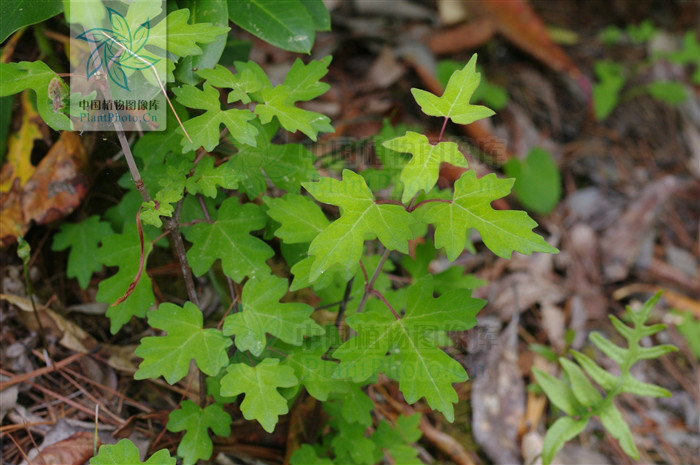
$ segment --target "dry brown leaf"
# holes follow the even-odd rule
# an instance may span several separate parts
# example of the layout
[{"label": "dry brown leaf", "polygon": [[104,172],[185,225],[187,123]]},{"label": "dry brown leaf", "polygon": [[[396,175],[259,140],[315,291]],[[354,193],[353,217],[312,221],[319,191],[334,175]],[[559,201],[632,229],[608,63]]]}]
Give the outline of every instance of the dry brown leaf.
[{"label": "dry brown leaf", "polygon": [[669,198],[678,188],[679,184],[675,177],[669,175],[648,184],[628,206],[622,216],[606,230],[601,238],[601,252],[604,276],[608,282],[620,281],[626,278],[632,265],[635,261],[645,238],[649,231],[654,225],[661,209]]},{"label": "dry brown leaf", "polygon": [[[32,460],[32,464],[37,465],[81,465],[93,456],[94,433],[79,431],[68,438],[53,444],[45,448]],[[97,444],[99,446],[100,442],[98,437]]]},{"label": "dry brown leaf", "polygon": [[[83,171],[87,161],[87,154],[79,136],[72,132],[64,132],[35,169],[29,165],[33,171],[23,185],[22,181],[29,169],[24,159],[17,159],[17,164],[3,169],[4,176],[12,177],[7,191],[0,193],[0,241],[4,247],[13,243],[28,230],[30,222],[34,221],[38,224],[45,224],[59,219],[71,213],[81,202],[88,190],[87,179]],[[23,152],[22,156],[31,156],[31,147],[28,153]]]},{"label": "dry brown leaf", "polygon": [[69,214],[78,206],[87,192],[88,187],[86,177],[82,171],[87,161],[87,154],[80,138],[76,133],[64,131],[56,142],[39,164],[35,172],[24,187],[22,204],[25,221],[35,220],[38,224],[49,223]]}]

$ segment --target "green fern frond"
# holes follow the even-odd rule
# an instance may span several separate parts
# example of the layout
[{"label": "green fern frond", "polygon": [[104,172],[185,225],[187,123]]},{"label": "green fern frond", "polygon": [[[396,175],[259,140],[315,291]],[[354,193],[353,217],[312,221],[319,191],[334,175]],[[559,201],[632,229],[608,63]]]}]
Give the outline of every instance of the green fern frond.
[{"label": "green fern frond", "polygon": [[[639,459],[639,454],[630,430],[613,401],[619,394],[624,393],[650,397],[670,397],[671,393],[662,387],[640,381],[631,375],[631,367],[640,361],[659,358],[663,355],[678,350],[674,345],[661,345],[643,348],[639,341],[666,328],[663,324],[646,325],[649,315],[661,296],[661,291],[650,299],[636,312],[627,305],[626,312],[633,326],[629,326],[616,317],[610,316],[612,325],[627,341],[627,348],[619,347],[599,333],[592,333],[589,340],[620,367],[620,375],[613,374],[603,368],[588,356],[575,350],[571,351],[575,362],[564,358],[558,359],[568,379],[568,383],[533,367],[533,372],[538,383],[552,403],[563,411],[566,415],[555,422],[547,431],[543,447],[542,458],[544,464],[548,465],[565,443],[580,434],[593,416],[597,416],[605,429],[618,440],[625,453],[632,458]],[[602,389],[603,393],[590,382],[589,377]]]}]

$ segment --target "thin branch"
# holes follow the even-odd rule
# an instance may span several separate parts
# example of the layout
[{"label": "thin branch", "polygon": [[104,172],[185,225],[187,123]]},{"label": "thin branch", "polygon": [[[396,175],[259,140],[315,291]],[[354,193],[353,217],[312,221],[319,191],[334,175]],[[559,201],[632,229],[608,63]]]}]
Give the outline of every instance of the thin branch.
[{"label": "thin branch", "polygon": [[339,329],[349,300],[350,300],[350,295],[352,288],[354,280],[354,276],[347,282],[343,298],[340,304],[336,318],[335,322],[335,326]]}]

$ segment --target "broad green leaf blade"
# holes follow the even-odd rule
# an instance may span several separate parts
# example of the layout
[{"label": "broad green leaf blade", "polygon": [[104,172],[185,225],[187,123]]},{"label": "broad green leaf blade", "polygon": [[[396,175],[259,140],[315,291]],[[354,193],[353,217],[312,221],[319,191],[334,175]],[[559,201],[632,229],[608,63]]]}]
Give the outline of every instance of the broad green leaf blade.
[{"label": "broad green leaf blade", "polygon": [[575,420],[569,417],[560,417],[547,431],[543,445],[542,460],[544,465],[549,465],[559,451],[564,445],[568,441],[575,437],[583,431],[589,419]]},{"label": "broad green leaf blade", "polygon": [[70,248],[67,265],[67,276],[71,278],[77,278],[81,288],[86,289],[93,273],[102,270],[102,264],[96,257],[98,245],[104,237],[111,235],[113,231],[109,223],[100,221],[99,216],[95,215],[83,220],[79,223],[62,223],[60,232],[53,237],[52,250],[59,251]]},{"label": "broad green leaf blade", "polygon": [[594,408],[601,402],[603,398],[596,388],[592,384],[578,365],[564,358],[560,358],[560,362],[571,382],[571,388],[577,400],[584,406],[590,408]]},{"label": "broad green leaf blade", "polygon": [[342,396],[349,392],[350,387],[347,381],[332,378],[332,374],[336,367],[336,363],[325,359],[324,357],[331,343],[331,338],[337,338],[338,334],[334,327],[328,327],[332,329],[320,337],[307,338],[302,345],[297,347],[288,344],[276,343],[274,348],[288,355],[279,364],[293,368],[295,374],[310,395],[319,400],[325,402],[332,393],[343,393]]},{"label": "broad green leaf blade", "polygon": [[627,455],[637,460],[640,458],[638,450],[635,444],[634,439],[628,425],[624,420],[614,404],[610,402],[597,411],[597,413],[605,429],[615,438],[619,441],[620,445]]},{"label": "broad green leaf blade", "polygon": [[243,144],[256,145],[257,128],[248,122],[256,117],[249,110],[233,109],[223,111],[220,106],[219,97],[219,92],[206,82],[202,91],[192,86],[185,86],[178,88],[173,88],[177,101],[183,105],[207,111],[203,114],[185,121],[183,125],[192,142],[183,135],[182,141],[183,153],[192,150],[197,150],[200,146],[211,152],[219,143],[220,125],[225,124],[233,137]]},{"label": "broad green leaf blade", "polygon": [[0,3],[0,17],[3,19],[0,22],[0,43],[4,42],[12,33],[26,26],[32,25],[46,20],[63,12],[64,6],[62,0],[45,0],[41,1],[33,0],[17,0],[13,1],[4,1]]},{"label": "broad green leaf blade", "polygon": [[166,449],[159,450],[143,463],[140,459],[140,453],[138,448],[128,439],[121,439],[117,444],[108,444],[100,446],[97,455],[90,459],[90,465],[176,465],[176,457],[171,457],[169,451]]},{"label": "broad green leaf blade", "polygon": [[237,144],[239,151],[226,164],[229,170],[235,171],[240,177],[239,190],[246,193],[249,199],[254,199],[267,191],[268,185],[268,180],[281,189],[291,193],[299,193],[302,182],[317,179],[319,174],[314,166],[315,156],[302,144],[275,144],[270,141],[279,126],[275,123],[263,125],[254,120],[253,125],[257,128],[258,132],[255,146]]},{"label": "broad green leaf blade", "polygon": [[275,46],[289,51],[301,53],[309,53],[314,42],[315,36],[314,20],[307,10],[299,0],[287,0],[283,1],[267,0],[238,0],[229,3],[229,19],[244,30]]},{"label": "broad green leaf blade", "polygon": [[475,71],[477,56],[475,53],[463,69],[453,73],[442,96],[438,97],[430,92],[418,89],[411,89],[412,94],[424,113],[431,116],[446,117],[458,124],[468,124],[495,114],[492,110],[480,105],[471,105],[469,102],[480,81],[480,74]]},{"label": "broad green leaf blade", "polygon": [[622,65],[608,60],[603,61],[597,61],[594,66],[595,73],[600,81],[593,84],[592,93],[595,117],[597,121],[601,121],[611,114],[619,102],[620,92],[624,86],[627,79],[624,75]]},{"label": "broad green leaf blade", "polygon": [[559,170],[550,153],[540,148],[533,148],[525,160],[511,159],[504,165],[506,175],[516,179],[513,188],[514,194],[527,209],[543,214],[548,214],[557,204],[561,195],[561,178]]},{"label": "broad green leaf blade", "polygon": [[444,162],[460,167],[467,168],[468,164],[464,156],[459,150],[457,144],[453,142],[441,142],[437,144],[431,144],[426,136],[409,130],[404,136],[389,140],[382,144],[385,148],[402,153],[409,153],[413,155],[410,161],[406,164],[401,173],[400,180],[404,186],[403,194],[401,199],[403,203],[407,203],[422,189],[427,193],[436,185],[439,174],[440,165]]},{"label": "broad green leaf blade", "polygon": [[[30,89],[36,94],[37,109],[43,120],[52,128],[57,131],[72,129],[72,124],[69,118],[63,112],[54,110],[49,85],[55,80],[65,87],[61,78],[42,61],[28,62],[24,61],[17,63],[0,63],[0,97],[16,94],[26,89]],[[12,4],[12,2],[3,2],[7,3]]]},{"label": "broad green leaf blade", "polygon": [[253,277],[263,277],[271,272],[265,261],[274,255],[274,251],[262,240],[249,234],[252,231],[264,228],[266,221],[266,217],[259,207],[253,204],[239,205],[237,198],[231,197],[224,201],[218,211],[218,219],[211,224],[205,223],[198,223],[191,227],[185,234],[188,240],[194,244],[187,252],[187,257],[195,275],[200,276],[207,272],[217,259],[221,259],[223,272],[235,281],[240,283],[246,276]]},{"label": "broad green leaf blade", "polygon": [[646,89],[650,96],[660,101],[673,105],[678,105],[688,100],[688,95],[684,85],[680,82],[666,81],[655,81],[646,85]]},{"label": "broad green leaf blade", "polygon": [[292,345],[301,345],[305,336],[311,336],[323,334],[324,330],[309,318],[314,309],[308,305],[301,303],[282,303],[278,301],[284,297],[288,290],[287,279],[270,276],[263,278],[254,278],[248,281],[242,291],[242,311],[230,315],[224,320],[223,332],[227,335],[235,335],[235,345],[241,351],[247,350],[258,357],[266,347],[266,334],[268,333]]},{"label": "broad green leaf blade", "polygon": [[394,426],[385,420],[381,420],[375,432],[371,438],[381,449],[393,459],[394,463],[407,464],[423,464],[417,457],[418,451],[410,444],[415,442],[420,438],[422,434],[419,426],[421,418],[421,414],[417,413],[410,416],[406,416],[402,415],[397,418]]},{"label": "broad green leaf blade", "polygon": [[[227,98],[228,103],[239,101],[245,104],[252,102],[249,95],[260,90],[265,87],[266,81],[258,79],[258,75],[249,69],[243,69],[239,74],[234,74],[222,65],[218,64],[214,69],[205,69],[197,71],[197,74],[206,79],[208,84],[220,88],[227,88],[232,89]],[[269,81],[266,85],[269,86]]]},{"label": "broad green leaf blade", "polygon": [[219,192],[219,188],[228,189],[236,189],[240,178],[236,172],[223,165],[214,168],[214,157],[208,156],[201,160],[197,165],[191,177],[187,178],[185,185],[189,194],[195,195],[199,193],[207,197],[215,198]]},{"label": "broad green leaf blade", "polygon": [[257,420],[266,431],[270,433],[274,431],[279,416],[288,413],[288,401],[280,395],[277,389],[281,387],[291,387],[297,385],[299,381],[294,374],[294,370],[287,366],[280,366],[278,359],[267,358],[254,367],[239,363],[230,365],[227,369],[227,374],[221,379],[221,395],[234,396],[244,393],[245,397],[241,405],[241,410],[245,418],[249,420]]},{"label": "broad green leaf blade", "polygon": [[289,92],[288,99],[292,101],[306,101],[311,100],[323,94],[331,87],[328,83],[319,82],[328,72],[328,68],[333,56],[326,56],[322,60],[310,62],[306,65],[298,57],[294,62],[291,68],[287,74],[283,83],[289,88]]},{"label": "broad green leaf blade", "polygon": [[490,205],[492,201],[505,196],[509,193],[513,180],[497,178],[494,173],[477,179],[474,171],[466,171],[455,184],[453,201],[449,203],[441,202],[431,202],[420,207],[426,221],[435,225],[435,248],[445,248],[449,260],[454,261],[464,249],[467,241],[467,230],[472,227],[479,232],[485,245],[498,256],[508,259],[514,251],[527,255],[533,252],[558,253],[557,249],[551,246],[540,236],[531,230],[538,225],[524,211],[494,210]]},{"label": "broad green leaf blade", "polygon": [[330,13],[322,0],[300,0],[302,4],[312,18],[315,30],[327,31],[331,31],[331,22]]},{"label": "broad green leaf blade", "polygon": [[365,181],[360,175],[344,169],[342,181],[329,178],[324,178],[317,182],[302,184],[318,201],[340,206],[341,216],[322,231],[311,243],[308,254],[315,257],[310,272],[310,282],[315,281],[323,273],[336,264],[348,269],[360,260],[364,241],[377,237],[387,249],[408,253],[408,241],[414,237],[411,228],[415,222],[414,217],[399,205],[376,204],[374,198]]},{"label": "broad green leaf blade", "polygon": [[355,423],[367,427],[372,426],[372,416],[371,412],[375,409],[372,401],[362,388],[362,384],[350,383],[348,391],[341,394],[337,394],[333,397],[341,404],[340,412],[344,421],[350,423]]},{"label": "broad green leaf blade", "polygon": [[211,430],[217,435],[226,437],[230,435],[230,427],[232,420],[229,414],[224,411],[220,404],[212,404],[203,409],[190,400],[186,400],[181,403],[181,408],[170,412],[167,425],[167,429],[172,432],[186,431],[179,444],[177,451],[179,456],[183,458],[183,465],[192,465],[200,459],[209,460],[213,451],[213,445],[207,429]]},{"label": "broad green leaf blade", "polygon": [[453,420],[453,403],[457,401],[457,396],[451,383],[466,381],[467,375],[461,365],[427,340],[425,332],[439,330],[467,330],[476,324],[476,314],[485,304],[483,300],[471,298],[469,291],[452,291],[433,299],[433,281],[431,276],[426,276],[408,288],[406,297],[407,307],[403,317],[397,319],[388,308],[370,309],[360,314],[351,315],[346,321],[357,332],[357,336],[348,340],[334,352],[333,356],[341,361],[333,376],[340,377],[349,377],[356,382],[364,381],[376,373],[390,349],[396,349],[392,356],[392,363],[397,367],[395,375],[399,381],[399,387],[408,403],[414,403],[424,396],[431,408],[441,411],[449,421]]},{"label": "broad green leaf blade", "polygon": [[580,352],[574,350],[570,350],[576,360],[591,378],[608,392],[613,390],[617,385],[619,380],[618,377],[605,370],[597,364],[588,356]]},{"label": "broad green leaf blade", "polygon": [[259,116],[262,123],[266,124],[276,117],[279,122],[287,131],[292,132],[300,131],[305,134],[315,142],[319,132],[334,132],[333,128],[330,124],[330,118],[322,114],[298,108],[294,106],[294,101],[291,96],[291,89],[286,85],[279,85],[273,88],[266,88],[262,90],[262,102],[255,107],[255,113]]},{"label": "broad green leaf blade", "polygon": [[210,23],[203,23],[188,24],[188,20],[190,16],[190,11],[185,8],[173,11],[168,15],[165,21],[161,21],[151,29],[148,43],[177,56],[200,55],[204,52],[196,43],[209,44],[215,41],[220,36],[226,33],[230,29],[226,27],[215,26]]},{"label": "broad green leaf blade", "polygon": [[[102,245],[95,253],[97,261],[107,266],[119,266],[118,272],[109,278],[103,280],[99,283],[96,301],[110,304],[106,314],[110,321],[110,330],[113,335],[134,316],[142,318],[146,315],[147,310],[155,304],[155,299],[152,288],[150,277],[144,272],[133,292],[126,300],[115,306],[111,305],[124,295],[137,274],[140,260],[140,245],[136,225],[132,223],[125,227],[125,231],[121,234],[116,234],[102,238]],[[145,261],[152,250],[150,241],[145,240]]]},{"label": "broad green leaf blade", "polygon": [[183,308],[170,303],[163,303],[155,310],[148,313],[149,326],[168,332],[163,336],[142,338],[140,346],[135,350],[135,355],[144,359],[134,375],[135,379],[157,378],[162,375],[168,383],[173,384],[186,376],[193,358],[198,366],[206,375],[214,376],[229,363],[227,349],[232,343],[231,339],[225,336],[218,329],[203,329],[203,317],[201,312],[192,302],[186,302]]},{"label": "broad green leaf blade", "polygon": [[545,393],[550,402],[551,402],[567,414],[571,416],[579,414],[583,409],[581,405],[576,398],[570,386],[557,378],[537,368],[533,368],[532,370],[539,385]]},{"label": "broad green leaf blade", "polygon": [[324,229],[328,226],[329,222],[320,207],[308,197],[295,194],[288,194],[279,198],[264,197],[263,201],[268,206],[267,215],[282,225],[275,231],[275,235],[287,243],[309,243]]}]

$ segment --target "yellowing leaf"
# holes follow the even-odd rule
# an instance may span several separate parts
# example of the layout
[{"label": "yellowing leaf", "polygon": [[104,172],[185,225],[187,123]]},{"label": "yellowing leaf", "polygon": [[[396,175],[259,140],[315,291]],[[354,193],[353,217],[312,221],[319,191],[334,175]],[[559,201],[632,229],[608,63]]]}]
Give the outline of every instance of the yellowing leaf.
[{"label": "yellowing leaf", "polygon": [[0,192],[8,192],[10,189],[15,179],[19,179],[20,187],[24,185],[34,172],[35,168],[31,163],[31,155],[35,140],[41,138],[41,133],[37,121],[38,115],[29,101],[28,92],[26,91],[22,93],[22,122],[18,132],[11,135],[8,141],[8,149],[6,161],[0,173]]}]

